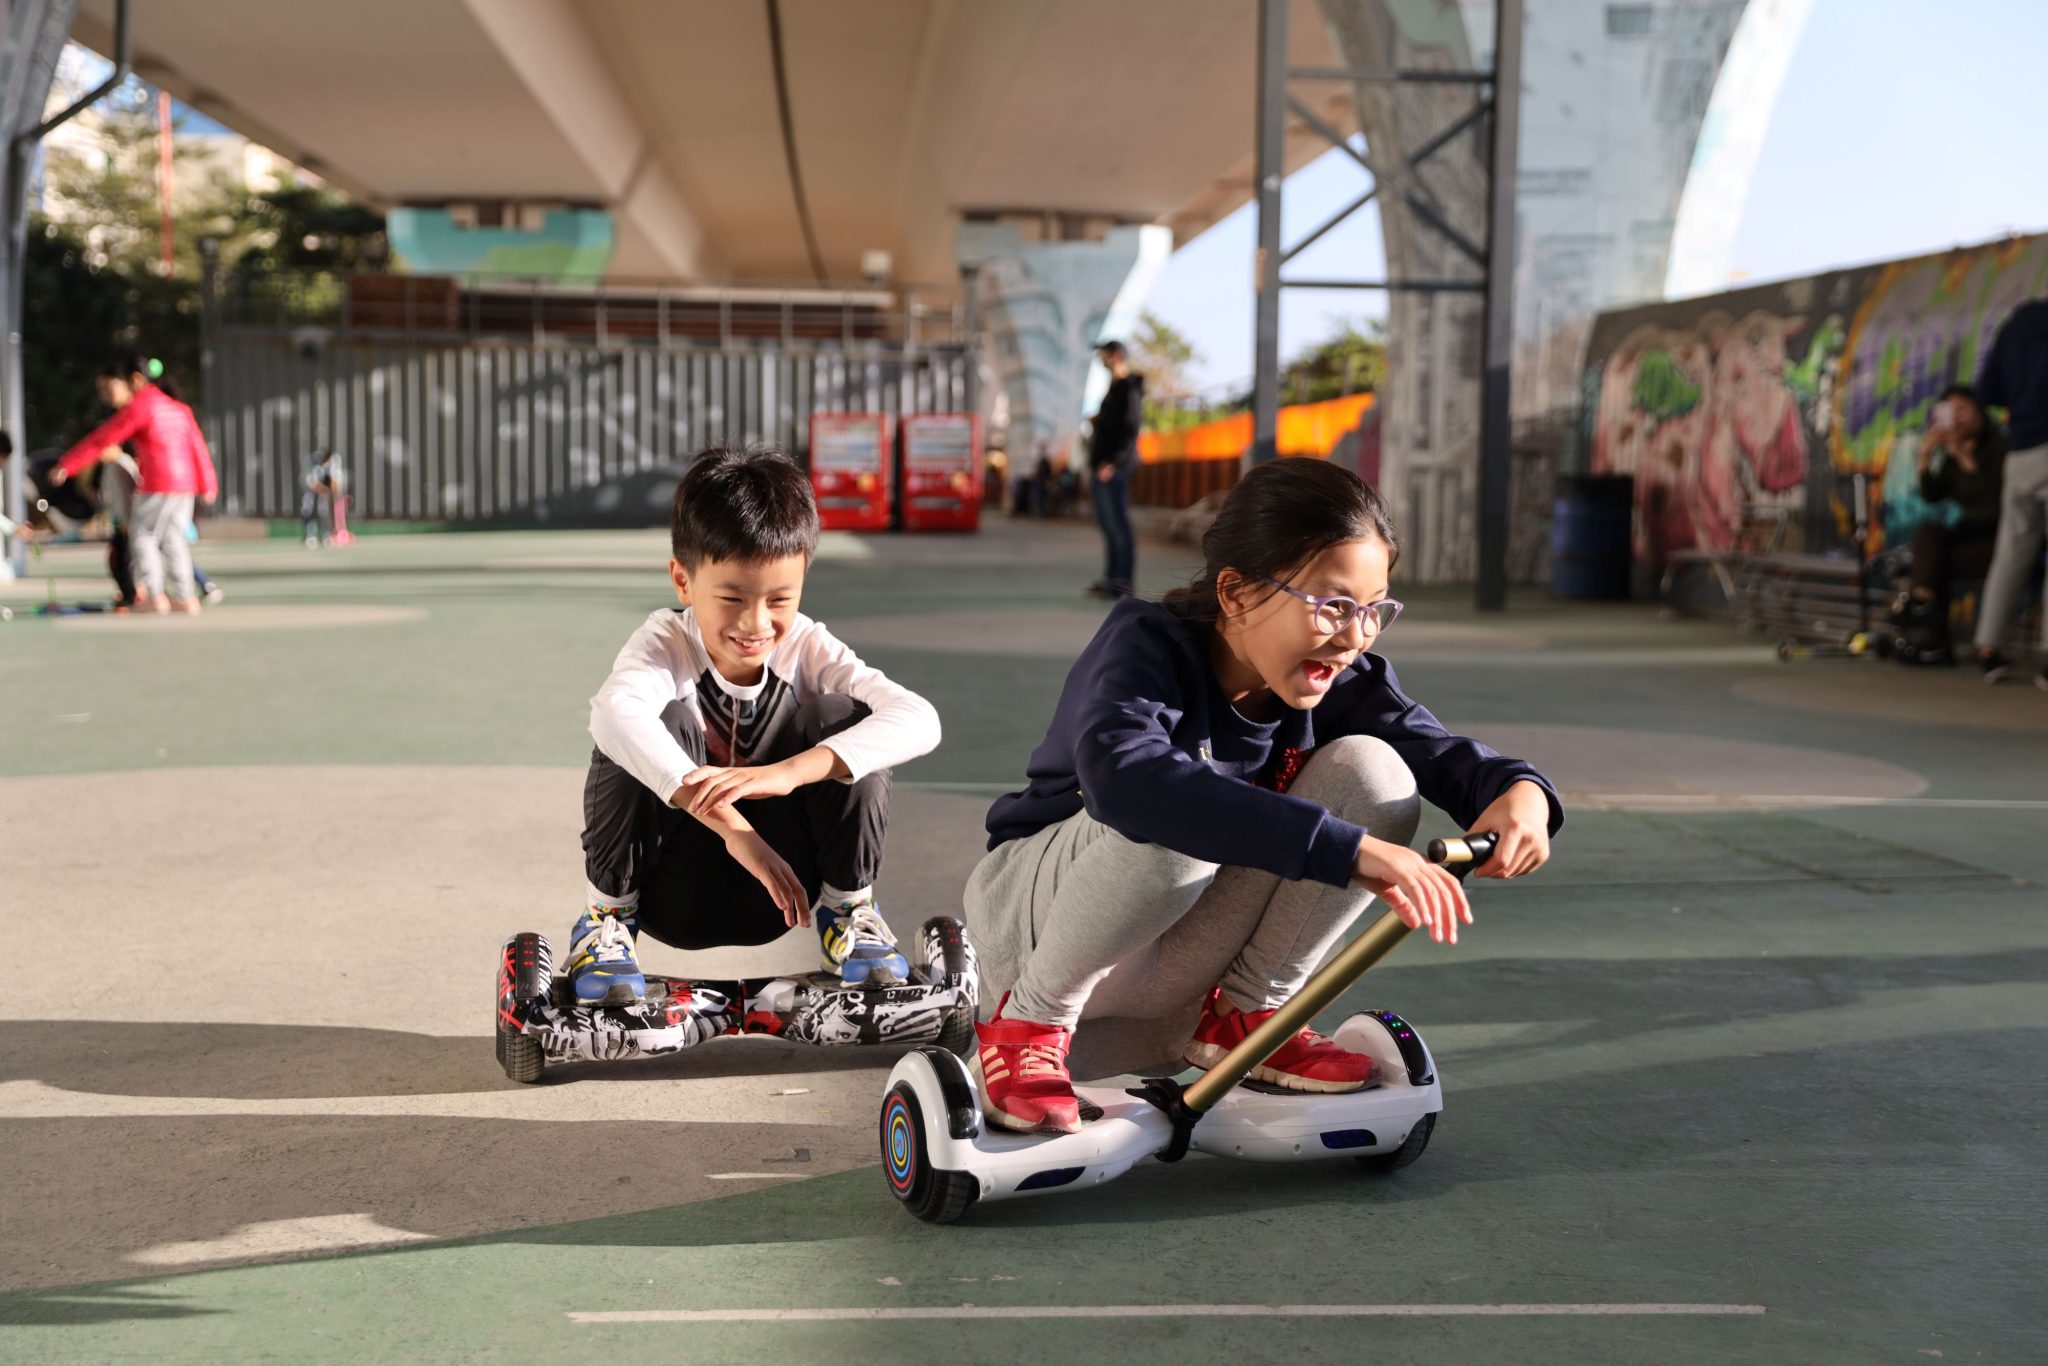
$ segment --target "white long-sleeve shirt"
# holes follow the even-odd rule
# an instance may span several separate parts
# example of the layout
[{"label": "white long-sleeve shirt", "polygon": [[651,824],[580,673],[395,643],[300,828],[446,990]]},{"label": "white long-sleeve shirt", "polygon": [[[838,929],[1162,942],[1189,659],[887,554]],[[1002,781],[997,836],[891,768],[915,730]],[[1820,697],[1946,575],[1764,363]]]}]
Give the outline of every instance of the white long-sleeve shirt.
[{"label": "white long-sleeve shirt", "polygon": [[942,734],[937,712],[927,701],[866,664],[823,626],[799,612],[787,633],[768,654],[760,682],[744,687],[726,680],[714,667],[691,608],[657,610],[635,631],[617,656],[611,673],[592,701],[590,732],[600,750],[667,802],[696,765],[662,721],[663,711],[680,700],[703,728],[713,764],[741,763],[763,749],[804,703],[822,695],[843,694],[867,706],[872,714],[821,743],[843,760],[851,781],[924,755],[936,747]]}]

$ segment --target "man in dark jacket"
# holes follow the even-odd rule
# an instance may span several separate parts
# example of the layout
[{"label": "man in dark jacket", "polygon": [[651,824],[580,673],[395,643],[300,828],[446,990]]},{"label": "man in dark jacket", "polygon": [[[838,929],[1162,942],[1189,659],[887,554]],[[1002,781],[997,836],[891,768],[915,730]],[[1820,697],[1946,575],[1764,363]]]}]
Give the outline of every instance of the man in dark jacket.
[{"label": "man in dark jacket", "polygon": [[1129,483],[1138,463],[1138,439],[1142,425],[1144,380],[1131,369],[1125,347],[1118,341],[1106,341],[1097,347],[1097,354],[1110,373],[1112,381],[1094,418],[1090,434],[1091,492],[1095,515],[1105,541],[1105,574],[1088,592],[1101,597],[1120,598],[1134,592],[1135,540],[1129,513]]},{"label": "man in dark jacket", "polygon": [[[1977,620],[1975,641],[1983,680],[1994,684],[2011,671],[2014,662],[2000,651],[2002,640],[2023,603],[2026,584],[2048,540],[2048,299],[2038,299],[2018,307],[2003,323],[1983,364],[1976,390],[1980,402],[2009,409],[2008,454],[2003,466],[2001,503],[1995,544]],[[2035,678],[2036,685],[2048,692],[2048,665]],[[2048,647],[2048,620],[2043,623],[2043,644]]]}]

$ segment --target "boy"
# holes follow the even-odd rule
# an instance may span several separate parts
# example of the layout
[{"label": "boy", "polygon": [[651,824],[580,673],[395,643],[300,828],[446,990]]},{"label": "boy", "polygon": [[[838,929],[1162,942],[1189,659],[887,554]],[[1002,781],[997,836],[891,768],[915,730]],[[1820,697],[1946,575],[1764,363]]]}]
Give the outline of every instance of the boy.
[{"label": "boy", "polygon": [[906,982],[908,969],[871,895],[886,830],[890,768],[933,750],[941,736],[932,706],[867,665],[797,607],[819,532],[809,480],[778,450],[712,448],[694,458],[672,502],[670,576],[681,607],[656,611],[629,639],[592,703],[591,731],[596,744],[585,788],[586,909],[570,932],[569,977],[580,1003],[617,1006],[641,1000],[646,987],[632,945],[639,930],[682,949],[766,943],[793,926],[816,924],[825,965],[851,987]]}]

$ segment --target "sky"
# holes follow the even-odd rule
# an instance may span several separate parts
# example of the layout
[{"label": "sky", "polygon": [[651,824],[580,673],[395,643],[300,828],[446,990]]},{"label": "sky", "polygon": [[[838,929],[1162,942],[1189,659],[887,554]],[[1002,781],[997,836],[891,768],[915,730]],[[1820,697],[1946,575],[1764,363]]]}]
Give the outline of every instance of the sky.
[{"label": "sky", "polygon": [[[1786,278],[2048,227],[2048,154],[2042,151],[2041,53],[2048,50],[2048,0],[1816,0],[1778,98],[1734,245],[1734,284]],[[1196,386],[1247,388],[1252,367],[1254,208],[1247,205],[1174,253],[1147,307],[1193,340],[1203,359],[1187,376]],[[1283,242],[1291,242],[1371,184],[1357,163],[1334,149],[1288,178],[1283,207]],[[1287,290],[1282,294],[1282,359],[1306,349],[1357,318],[1385,316],[1384,294]],[[1289,265],[1290,275],[1380,279],[1386,269],[1377,213],[1370,205]]]}]

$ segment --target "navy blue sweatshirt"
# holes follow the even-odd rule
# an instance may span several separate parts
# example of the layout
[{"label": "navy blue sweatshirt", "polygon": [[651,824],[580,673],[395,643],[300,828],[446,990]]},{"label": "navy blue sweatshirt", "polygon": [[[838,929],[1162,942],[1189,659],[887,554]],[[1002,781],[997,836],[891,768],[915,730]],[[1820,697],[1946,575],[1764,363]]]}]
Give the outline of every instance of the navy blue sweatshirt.
[{"label": "navy blue sweatshirt", "polygon": [[1982,366],[1975,392],[1980,403],[2008,408],[2007,440],[2010,451],[2024,451],[2048,444],[2048,300],[2037,300],[2021,305],[2004,321]]},{"label": "navy blue sweatshirt", "polygon": [[1026,789],[997,799],[988,814],[989,847],[1029,836],[1082,810],[1125,835],[1213,863],[1260,868],[1284,878],[1347,886],[1364,830],[1307,799],[1276,791],[1320,741],[1351,735],[1371,735],[1390,744],[1413,772],[1420,794],[1466,827],[1512,783],[1526,778],[1540,784],[1549,796],[1553,834],[1564,820],[1556,790],[1531,766],[1449,732],[1425,709],[1403,694],[1387,661],[1366,653],[1339,676],[1313,712],[1282,707],[1275,722],[1246,721],[1225,698],[1208,658],[1208,627],[1171,607],[1128,598],[1118,603],[1068,675],[1047,735],[1028,760]]}]

